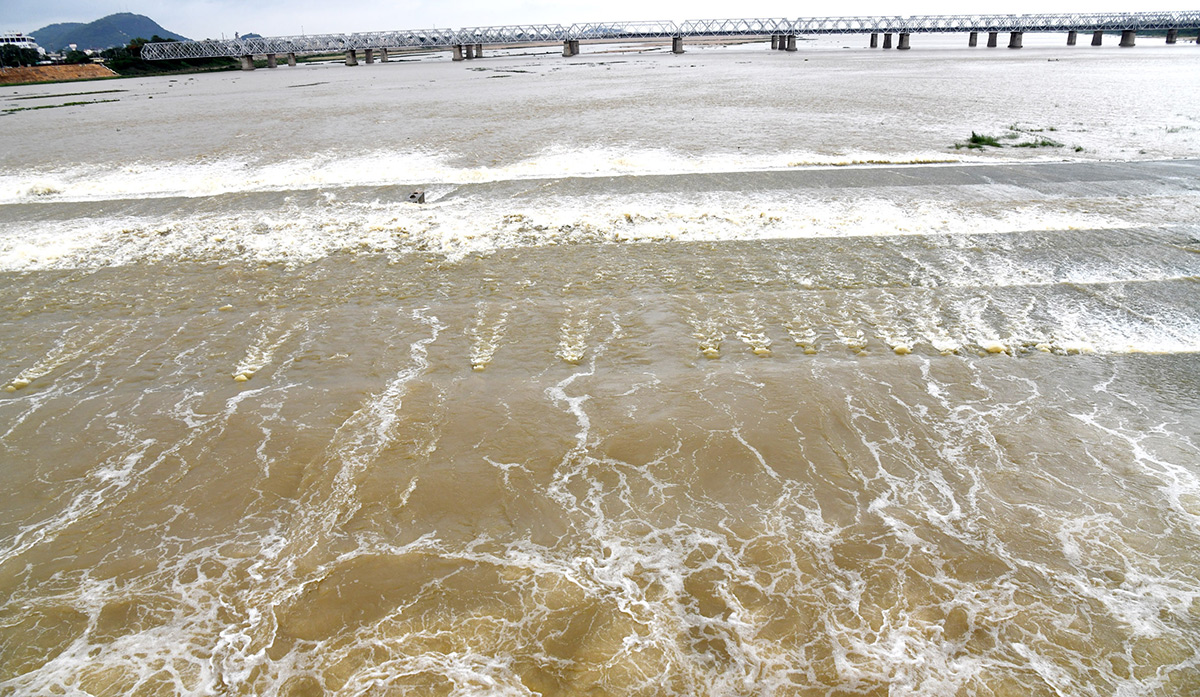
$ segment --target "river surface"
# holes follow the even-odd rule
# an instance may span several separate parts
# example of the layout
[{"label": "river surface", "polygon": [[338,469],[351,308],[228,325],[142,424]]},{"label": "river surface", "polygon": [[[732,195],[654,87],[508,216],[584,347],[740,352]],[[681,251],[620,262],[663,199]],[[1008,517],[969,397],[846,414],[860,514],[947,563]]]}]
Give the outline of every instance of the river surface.
[{"label": "river surface", "polygon": [[[794,55],[755,45],[689,48],[590,46],[570,60],[553,48],[496,52],[473,62],[413,56],[353,68],[331,65],[3,89],[0,103],[0,695],[1182,695],[1200,692],[1200,99],[1200,48],[1140,36],[1137,49],[1065,47],[1065,36],[1026,36],[1024,50],[966,48],[966,37],[914,37],[911,52],[866,50],[864,36],[804,41]],[[965,148],[972,132],[995,137],[1004,147]]]}]

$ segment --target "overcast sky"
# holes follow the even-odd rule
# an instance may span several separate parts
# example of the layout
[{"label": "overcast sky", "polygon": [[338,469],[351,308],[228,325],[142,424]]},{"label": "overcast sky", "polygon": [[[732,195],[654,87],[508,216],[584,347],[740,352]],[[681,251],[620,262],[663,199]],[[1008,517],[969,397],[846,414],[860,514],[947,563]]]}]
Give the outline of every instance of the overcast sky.
[{"label": "overcast sky", "polygon": [[876,0],[850,0],[818,6],[792,1],[722,2],[711,0],[669,0],[657,3],[634,0],[579,0],[571,3],[543,0],[0,0],[0,31],[15,30],[29,32],[55,22],[89,22],[112,13],[131,12],[148,16],[168,30],[196,39],[230,37],[235,33],[255,32],[265,36],[528,23],[570,23],[602,20],[689,19],[741,17],[788,17],[837,15],[1086,12],[1195,9],[1195,2],[1153,2],[1149,8],[1130,0],[1082,2],[1075,0],[1014,0],[984,5],[938,0],[911,0],[907,2]]}]

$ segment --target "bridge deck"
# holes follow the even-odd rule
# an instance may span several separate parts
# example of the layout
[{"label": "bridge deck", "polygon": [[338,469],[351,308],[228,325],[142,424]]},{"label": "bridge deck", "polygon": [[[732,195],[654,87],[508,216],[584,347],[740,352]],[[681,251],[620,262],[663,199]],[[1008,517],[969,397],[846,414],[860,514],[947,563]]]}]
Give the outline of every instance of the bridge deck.
[{"label": "bridge deck", "polygon": [[569,25],[551,24],[515,25],[453,29],[431,29],[198,41],[145,44],[140,55],[147,60],[229,57],[271,54],[303,54],[414,47],[433,48],[481,44],[502,45],[597,40],[629,40],[701,37],[745,37],[749,36],[896,33],[1039,32],[1200,29],[1200,11],[1163,12],[1026,14],[1022,15],[946,15],[908,16],[688,20],[678,24],[668,21],[602,22]]}]

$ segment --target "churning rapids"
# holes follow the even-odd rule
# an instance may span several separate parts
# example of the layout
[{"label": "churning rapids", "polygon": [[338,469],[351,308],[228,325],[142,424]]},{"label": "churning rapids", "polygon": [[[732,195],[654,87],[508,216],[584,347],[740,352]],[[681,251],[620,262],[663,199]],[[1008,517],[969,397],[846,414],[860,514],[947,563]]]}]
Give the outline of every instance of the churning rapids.
[{"label": "churning rapids", "polygon": [[[0,693],[16,695],[1180,695],[1200,692],[1200,222],[1200,50],[1191,45],[1067,49],[1029,36],[1022,52],[967,50],[956,38],[917,37],[909,54],[870,52],[850,37],[806,43],[792,56],[751,45],[555,56],[550,49],[514,51],[464,65],[430,57],[352,68],[330,66],[5,89],[0,184]],[[974,131],[997,136],[1006,148],[954,149]],[[430,203],[404,201],[419,186]]]}]

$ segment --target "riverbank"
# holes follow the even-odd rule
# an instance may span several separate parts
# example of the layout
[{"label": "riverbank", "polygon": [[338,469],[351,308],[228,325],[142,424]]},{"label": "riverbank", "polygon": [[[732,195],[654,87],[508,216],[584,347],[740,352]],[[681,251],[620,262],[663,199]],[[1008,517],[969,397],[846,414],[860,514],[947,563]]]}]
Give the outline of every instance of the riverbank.
[{"label": "riverbank", "polygon": [[7,85],[15,85],[102,79],[120,77],[117,73],[102,65],[93,63],[80,65],[59,65],[6,68],[0,69],[0,84]]}]

